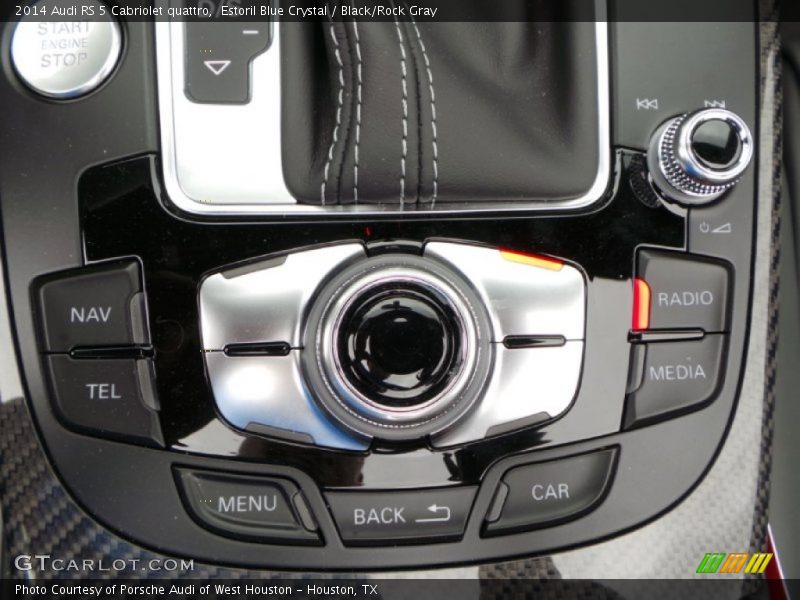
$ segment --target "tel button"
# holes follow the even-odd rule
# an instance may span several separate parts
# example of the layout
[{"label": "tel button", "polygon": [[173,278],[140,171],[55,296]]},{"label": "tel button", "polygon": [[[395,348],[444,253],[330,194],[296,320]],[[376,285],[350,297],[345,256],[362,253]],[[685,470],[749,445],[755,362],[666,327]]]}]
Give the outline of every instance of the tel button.
[{"label": "tel button", "polygon": [[475,486],[424,490],[371,492],[332,492],[325,494],[343,541],[347,544],[396,541],[414,541],[456,539],[462,536],[476,490]]},{"label": "tel button", "polygon": [[42,285],[39,291],[39,305],[42,318],[44,350],[51,352],[67,352],[77,347],[123,346],[149,343],[144,296],[140,281],[141,277],[138,262],[125,262],[86,268],[52,279]]},{"label": "tel button", "polygon": [[184,499],[190,513],[205,526],[223,535],[236,538],[299,544],[319,544],[317,526],[298,487],[291,481],[281,478],[226,474],[177,468],[176,474],[184,492]]},{"label": "tel button", "polygon": [[594,507],[603,497],[608,486],[615,457],[615,450],[606,450],[549,462],[525,465],[513,468],[504,475],[488,514],[484,534],[489,535],[522,531],[553,524],[577,517]]},{"label": "tel button", "polygon": [[54,399],[58,413],[69,424],[108,437],[134,438],[137,442],[152,445],[163,445],[156,409],[158,405],[155,392],[152,364],[148,360],[136,359],[98,359],[76,360],[65,355],[49,356],[48,361]]},{"label": "tel button", "polygon": [[650,291],[650,306],[649,329],[683,329],[696,328],[711,332],[725,332],[727,327],[729,277],[728,270],[722,263],[701,258],[694,255],[650,250],[639,251],[637,276],[648,284]]}]

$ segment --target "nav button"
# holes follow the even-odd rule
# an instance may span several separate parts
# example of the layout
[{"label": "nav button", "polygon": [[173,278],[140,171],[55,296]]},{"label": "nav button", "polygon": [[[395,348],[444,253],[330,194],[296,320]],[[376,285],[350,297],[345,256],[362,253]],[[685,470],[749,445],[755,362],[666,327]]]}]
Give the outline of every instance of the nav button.
[{"label": "nav button", "polygon": [[66,352],[79,347],[93,347],[139,345],[150,344],[144,294],[142,289],[140,267],[136,261],[102,264],[60,274],[44,283],[39,290],[39,308],[41,315],[44,350],[50,352]]},{"label": "nav button", "polygon": [[518,532],[551,525],[578,517],[594,507],[602,499],[609,484],[616,450],[605,450],[598,452],[548,462],[524,465],[510,469],[502,478],[486,519],[485,536]]},{"label": "nav button", "polygon": [[353,545],[386,542],[419,542],[458,539],[462,536],[477,487],[458,487],[422,490],[369,492],[330,492],[325,495],[332,512],[342,539],[346,545]]}]

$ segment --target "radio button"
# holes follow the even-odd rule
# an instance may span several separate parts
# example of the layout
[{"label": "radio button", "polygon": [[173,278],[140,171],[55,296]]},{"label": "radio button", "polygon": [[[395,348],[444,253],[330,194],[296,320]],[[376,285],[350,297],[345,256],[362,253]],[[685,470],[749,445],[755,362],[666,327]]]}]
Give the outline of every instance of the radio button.
[{"label": "radio button", "polygon": [[293,482],[280,478],[222,474],[178,468],[176,473],[182,487],[184,500],[190,513],[205,526],[223,535],[241,539],[315,545],[319,544],[319,536],[316,532],[317,527],[302,494]]},{"label": "radio button", "polygon": [[504,475],[488,514],[485,529],[486,535],[517,532],[554,524],[578,517],[592,508],[602,499],[609,484],[615,456],[614,449],[542,463],[525,465],[513,468]]},{"label": "radio button", "polygon": [[[645,349],[646,355],[641,373],[631,375],[632,379],[639,382],[638,388],[628,396],[625,417],[625,427],[663,418],[667,415],[691,408],[711,400],[716,392],[721,377],[725,340],[724,335],[706,335],[703,339],[690,341],[651,343],[634,347]],[[636,370],[636,360],[632,368]]]},{"label": "radio button", "polygon": [[77,347],[95,347],[149,344],[144,294],[141,287],[139,265],[135,261],[119,265],[90,267],[45,283],[39,290],[39,306],[42,317],[44,350],[50,352],[67,352]]},{"label": "radio button", "polygon": [[650,306],[649,329],[684,329],[697,328],[709,332],[723,332],[727,330],[728,315],[729,277],[728,269],[718,262],[687,254],[642,249],[639,253],[637,276],[648,284],[650,292]]}]

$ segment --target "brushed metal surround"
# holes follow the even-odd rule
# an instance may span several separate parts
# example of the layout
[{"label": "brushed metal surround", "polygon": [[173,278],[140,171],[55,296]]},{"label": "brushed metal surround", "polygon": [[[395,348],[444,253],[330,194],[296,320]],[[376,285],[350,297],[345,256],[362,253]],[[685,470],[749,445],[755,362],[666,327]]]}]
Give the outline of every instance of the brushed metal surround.
[{"label": "brushed metal surround", "polygon": [[[262,424],[276,436],[298,441],[291,433],[307,433],[316,445],[352,450],[367,449],[372,437],[395,439],[429,435],[433,447],[449,447],[556,418],[569,409],[578,390],[583,362],[586,309],[586,291],[583,273],[567,263],[555,270],[507,260],[497,248],[447,241],[433,241],[426,244],[422,254],[387,254],[369,258],[361,244],[352,243],[312,248],[216,272],[203,279],[199,292],[201,331],[206,367],[220,414],[234,427],[249,429]],[[466,337],[463,367],[449,388],[423,406],[392,410],[366,399],[337,375],[334,342],[341,318],[352,300],[386,281],[410,281],[431,289],[454,308]],[[287,356],[227,357],[222,351],[226,344],[274,341],[288,341],[293,348]],[[562,346],[509,349],[502,345],[506,335],[560,335],[566,340]],[[481,359],[473,357],[476,349],[487,354]]]},{"label": "brushed metal surround", "polygon": [[[600,200],[609,187],[611,175],[610,92],[608,37],[608,22],[599,20],[595,26],[597,52],[598,168],[594,181],[586,193],[574,199],[512,203],[442,203],[434,207],[399,209],[393,206],[361,205],[314,206],[297,203],[286,188],[282,174],[279,80],[279,27],[273,27],[274,37],[270,50],[256,57],[251,63],[252,99],[247,105],[213,105],[191,103],[184,94],[184,24],[180,22],[156,22],[156,50],[163,178],[167,198],[179,209],[195,215],[261,215],[339,218],[370,216],[472,214],[506,212],[512,213],[575,210],[587,207]],[[596,0],[598,17],[606,14],[604,0]]]}]

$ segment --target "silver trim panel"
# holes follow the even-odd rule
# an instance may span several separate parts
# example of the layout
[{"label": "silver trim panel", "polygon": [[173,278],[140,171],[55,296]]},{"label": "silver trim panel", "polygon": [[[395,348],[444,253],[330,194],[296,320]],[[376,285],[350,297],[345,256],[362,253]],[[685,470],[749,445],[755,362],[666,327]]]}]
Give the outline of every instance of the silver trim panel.
[{"label": "silver trim panel", "polygon": [[598,168],[594,182],[585,194],[574,199],[518,203],[442,203],[433,208],[409,208],[404,211],[393,207],[358,205],[327,207],[298,204],[287,190],[283,177],[281,157],[279,27],[274,27],[275,37],[270,49],[252,61],[252,100],[246,105],[215,105],[191,103],[184,93],[184,23],[163,21],[156,23],[156,49],[161,139],[164,183],[167,196],[180,210],[199,215],[250,215],[265,214],[321,217],[413,214],[418,215],[466,214],[508,212],[514,213],[581,209],[601,199],[608,187],[611,173],[610,88],[608,57],[608,24],[604,20],[596,23],[597,52]]},{"label": "silver trim panel", "polygon": [[465,277],[475,287],[489,311],[494,331],[493,342],[502,342],[507,335],[523,335],[562,336],[569,340],[581,340],[584,336],[585,306],[585,288],[583,276],[577,268],[565,264],[558,272],[505,259],[497,249],[446,242],[431,242],[425,245],[424,255],[442,260]]},{"label": "silver trim panel", "polygon": [[494,426],[516,422],[544,412],[548,418],[558,417],[569,408],[577,392],[581,371],[584,344],[580,341],[569,341],[564,346],[508,350],[498,343],[495,353],[495,365],[491,380],[483,398],[463,420],[452,428],[431,440],[434,447],[446,447],[484,438]]},{"label": "silver trim panel", "polygon": [[219,413],[232,425],[243,430],[253,423],[287,431],[287,437],[293,439],[297,433],[309,435],[316,445],[358,451],[366,449],[370,443],[347,434],[322,414],[321,410],[310,396],[301,379],[298,350],[284,357],[229,357],[220,352],[207,352],[205,356],[206,366]]},{"label": "silver trim panel", "polygon": [[235,268],[208,276],[200,286],[201,341],[204,350],[221,350],[231,343],[286,342],[296,348],[302,345],[302,315],[322,280],[343,262],[360,257],[366,258],[364,247],[358,243],[324,247],[287,255],[284,261],[278,264],[273,259],[240,269]]}]

